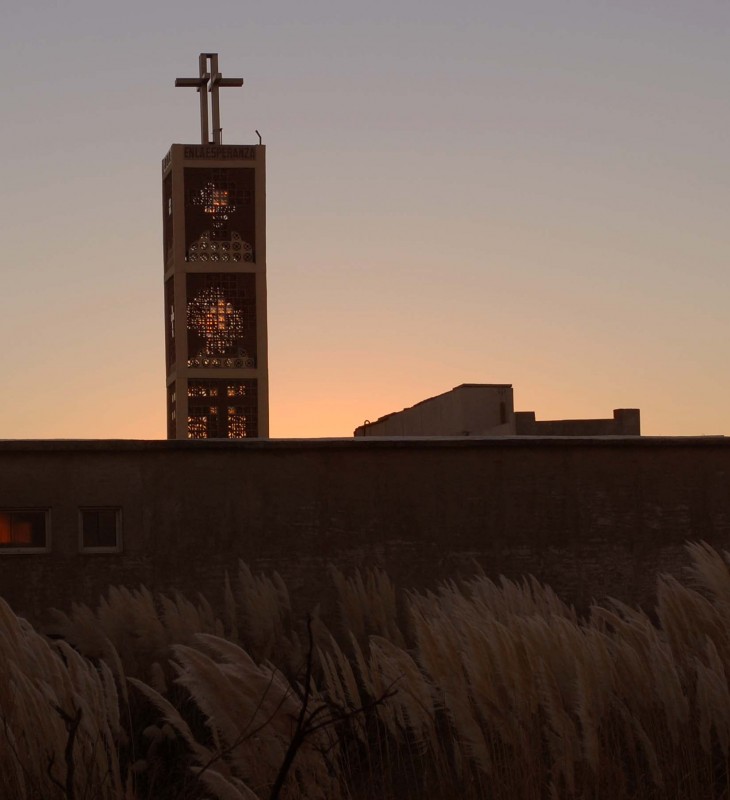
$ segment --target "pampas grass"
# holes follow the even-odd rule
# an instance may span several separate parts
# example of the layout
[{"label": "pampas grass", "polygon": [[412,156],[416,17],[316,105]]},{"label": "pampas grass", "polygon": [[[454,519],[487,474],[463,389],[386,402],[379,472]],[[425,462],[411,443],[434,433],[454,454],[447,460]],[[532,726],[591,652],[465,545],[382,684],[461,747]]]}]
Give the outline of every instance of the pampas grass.
[{"label": "pampas grass", "polygon": [[[179,645],[174,647],[173,664],[178,674],[176,682],[187,689],[191,699],[204,715],[211,738],[207,747],[193,740],[190,728],[177,711],[156,692],[139,681],[132,681],[162,712],[166,719],[190,744],[196,762],[189,768],[210,790],[218,792],[225,786],[225,796],[234,797],[264,796],[275,780],[295,728],[302,701],[289,683],[277,669],[267,664],[256,664],[244,650],[219,637],[201,634],[195,638],[200,649]],[[337,756],[336,742],[322,729],[305,741],[297,756],[284,796],[288,798],[305,797],[322,800],[340,797],[340,786],[332,768]],[[316,692],[310,701],[316,706],[320,701]]]},{"label": "pampas grass", "polygon": [[120,726],[118,698],[111,670],[105,663],[94,666],[64,642],[53,644],[34,631],[28,623],[14,615],[6,603],[0,599],[0,792],[0,798],[43,798],[48,800],[65,797],[121,798],[131,797],[122,781],[117,748],[124,737]]},{"label": "pampas grass", "polygon": [[[585,618],[534,579],[492,581],[482,574],[423,593],[398,591],[384,572],[330,573],[341,606],[336,635],[316,620],[309,640],[280,577],[255,576],[244,564],[228,582],[220,618],[203,597],[193,601],[178,595],[154,596],[146,590],[111,589],[95,610],[81,605],[58,617],[55,631],[66,641],[51,643],[0,603],[0,719],[5,745],[0,751],[0,797],[66,797],[68,776],[76,797],[129,798],[147,796],[249,800],[269,797],[302,719],[312,720],[282,787],[286,798],[372,798],[560,800],[703,800],[730,797],[730,573],[727,556],[701,543],[686,546],[691,562],[689,583],[660,575],[654,616],[614,600],[592,608]],[[151,781],[152,764],[170,779]],[[66,758],[71,738],[73,761]]]}]

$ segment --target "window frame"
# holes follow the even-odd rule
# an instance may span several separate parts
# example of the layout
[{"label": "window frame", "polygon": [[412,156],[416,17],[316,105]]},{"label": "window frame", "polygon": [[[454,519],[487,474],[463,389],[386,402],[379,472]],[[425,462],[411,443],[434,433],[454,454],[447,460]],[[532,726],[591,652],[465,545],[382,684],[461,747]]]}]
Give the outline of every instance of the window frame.
[{"label": "window frame", "polygon": [[21,545],[17,546],[0,544],[0,557],[5,554],[11,555],[44,554],[51,552],[51,509],[48,507],[12,507],[0,506],[0,513],[14,514],[35,513],[44,515],[44,522],[45,544],[42,546],[33,546]]},{"label": "window frame", "polygon": [[[122,510],[121,506],[106,505],[104,506],[80,506],[78,509],[78,540],[79,552],[85,554],[108,554],[121,553],[123,549],[122,530]],[[116,543],[112,546],[84,546],[84,512],[100,512],[102,511],[111,511],[115,512],[115,523]]]}]

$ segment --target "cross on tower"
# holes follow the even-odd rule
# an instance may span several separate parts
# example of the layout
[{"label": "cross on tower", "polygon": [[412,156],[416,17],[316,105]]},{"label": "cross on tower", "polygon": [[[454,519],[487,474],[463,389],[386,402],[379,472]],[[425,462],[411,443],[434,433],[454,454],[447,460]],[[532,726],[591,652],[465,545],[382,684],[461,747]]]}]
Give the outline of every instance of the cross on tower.
[{"label": "cross on tower", "polygon": [[[218,53],[201,53],[199,57],[199,78],[176,78],[175,87],[195,87],[200,95],[201,137],[201,144],[222,144],[222,129],[220,123],[219,94],[219,87],[239,87],[243,85],[243,78],[223,78],[218,69]],[[208,91],[211,96],[211,117],[213,132],[213,141],[209,141],[209,134]]]}]

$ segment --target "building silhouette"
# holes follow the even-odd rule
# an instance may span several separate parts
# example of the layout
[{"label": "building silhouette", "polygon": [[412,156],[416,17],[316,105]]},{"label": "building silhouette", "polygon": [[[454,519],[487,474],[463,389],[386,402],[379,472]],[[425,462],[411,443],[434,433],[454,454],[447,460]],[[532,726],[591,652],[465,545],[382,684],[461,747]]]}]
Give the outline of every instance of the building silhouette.
[{"label": "building silhouette", "polygon": [[176,86],[196,87],[201,97],[201,145],[173,144],[162,162],[164,281],[167,383],[167,434],[169,439],[243,438],[268,436],[268,396],[265,197],[265,147],[261,145],[223,145],[218,100],[219,88],[243,85],[242,79],[224,79],[218,70],[218,54],[202,53],[199,60],[200,73],[197,78],[177,79]]},{"label": "building silhouette", "polygon": [[370,436],[401,437],[432,436],[640,436],[640,409],[614,409],[612,418],[594,419],[537,420],[534,411],[515,412],[512,384],[481,384],[469,383],[458,386],[449,391],[421,401],[410,407],[383,416],[372,422],[368,421],[354,430],[355,437]]}]

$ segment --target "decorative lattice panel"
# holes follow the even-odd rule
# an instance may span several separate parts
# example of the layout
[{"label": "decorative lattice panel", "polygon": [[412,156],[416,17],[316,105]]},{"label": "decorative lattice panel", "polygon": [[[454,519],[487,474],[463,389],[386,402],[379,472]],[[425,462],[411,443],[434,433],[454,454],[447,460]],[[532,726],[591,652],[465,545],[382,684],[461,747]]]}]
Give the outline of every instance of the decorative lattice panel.
[{"label": "decorative lattice panel", "polygon": [[166,317],[165,326],[166,361],[169,370],[174,366],[176,359],[175,324],[174,285],[174,278],[170,278],[165,284],[164,292],[165,302],[165,313]]},{"label": "decorative lattice panel", "polygon": [[163,183],[163,244],[165,264],[172,257],[173,239],[173,219],[172,196],[172,174],[168,174]]},{"label": "decorative lattice panel", "polygon": [[257,380],[253,379],[245,380],[217,380],[207,381],[189,380],[188,385],[188,439],[224,438],[234,439],[258,436]]},{"label": "decorative lattice panel", "polygon": [[221,368],[251,368],[256,366],[256,320],[255,273],[191,273],[186,276],[188,359],[188,367]]},{"label": "decorative lattice panel", "polygon": [[176,403],[176,389],[175,382],[172,382],[167,388],[167,433],[168,439],[172,439],[176,438],[176,418],[177,414]]},{"label": "decorative lattice panel", "polygon": [[190,262],[207,263],[214,265],[218,263],[224,264],[228,263],[233,264],[244,262],[254,262],[252,245],[242,240],[239,234],[232,232],[230,240],[220,241],[211,239],[210,232],[206,231],[196,240],[190,244],[187,260]]},{"label": "decorative lattice panel", "polygon": [[255,261],[254,168],[186,168],[184,172],[185,188],[185,230],[186,260],[195,262],[216,261],[222,262]]}]

